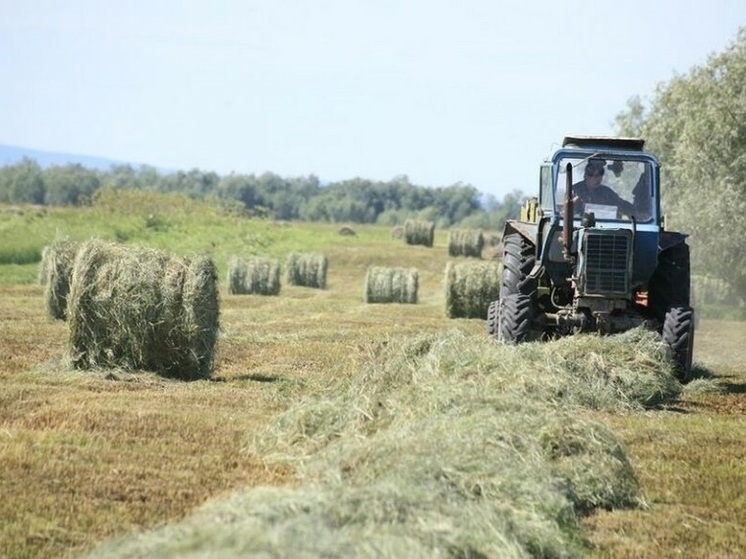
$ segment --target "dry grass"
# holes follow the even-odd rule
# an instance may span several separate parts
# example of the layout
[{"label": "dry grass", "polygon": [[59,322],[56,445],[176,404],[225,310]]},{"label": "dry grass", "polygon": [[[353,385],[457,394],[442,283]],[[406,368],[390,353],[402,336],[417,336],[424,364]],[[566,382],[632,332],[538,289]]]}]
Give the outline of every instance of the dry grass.
[{"label": "dry grass", "polygon": [[500,263],[495,261],[481,262],[449,262],[446,268],[444,280],[446,314],[452,318],[486,318],[490,303],[498,298],[499,294],[501,268]]},{"label": "dry grass", "polygon": [[414,304],[418,303],[418,272],[416,268],[387,267],[371,266],[368,270],[365,278],[364,301],[368,303],[393,303]]},{"label": "dry grass", "polygon": [[[221,335],[212,379],[186,383],[146,374],[115,371],[72,373],[59,365],[65,350],[68,324],[46,319],[43,288],[37,285],[0,285],[0,461],[3,465],[0,488],[0,556],[14,558],[76,556],[107,538],[187,518],[196,506],[239,489],[261,486],[281,504],[297,497],[298,470],[285,463],[268,463],[255,453],[242,451],[248,434],[264,430],[293,403],[336,382],[344,382],[377,356],[387,342],[455,329],[470,337],[485,333],[482,320],[450,319],[444,315],[443,275],[447,258],[444,234],[435,238],[442,251],[407,245],[391,239],[389,230],[360,227],[355,237],[342,237],[329,225],[336,242],[322,248],[335,264],[324,291],[287,286],[280,297],[221,295]],[[683,392],[679,405],[645,410],[633,406],[609,410],[600,405],[586,417],[607,424],[624,445],[637,476],[647,508],[596,512],[582,521],[585,536],[594,546],[592,557],[738,557],[746,554],[746,506],[741,488],[746,486],[745,424],[746,404],[746,324],[701,320],[696,342],[695,361],[717,376],[706,387],[718,386],[719,393],[692,386]],[[405,263],[419,270],[419,301],[417,305],[365,305],[360,298],[360,285],[370,265],[397,266]],[[418,556],[416,543],[406,540],[408,556]],[[590,365],[602,366],[606,357],[601,351]],[[298,242],[291,239],[276,251],[279,255]],[[566,347],[565,359],[584,360]],[[559,391],[578,394],[578,385]],[[217,264],[226,271],[227,256]],[[209,505],[203,514],[217,514]],[[246,510],[239,501],[235,511]]]},{"label": "dry grass", "polygon": [[485,242],[484,235],[481,230],[466,229],[462,230],[454,229],[449,232],[448,247],[448,252],[449,256],[454,257],[463,256],[468,257],[481,258],[482,252]]},{"label": "dry grass", "polygon": [[51,319],[65,320],[67,316],[67,300],[69,295],[73,264],[80,242],[66,238],[58,239],[43,249],[39,272],[39,283],[45,287],[45,298],[48,314]]},{"label": "dry grass", "polygon": [[127,369],[145,369],[169,376],[185,379],[207,378],[211,374],[218,331],[219,316],[216,268],[210,256],[180,257],[150,248],[94,240],[81,244],[74,261],[68,305],[69,341],[69,357],[75,367],[81,369],[121,367]]}]

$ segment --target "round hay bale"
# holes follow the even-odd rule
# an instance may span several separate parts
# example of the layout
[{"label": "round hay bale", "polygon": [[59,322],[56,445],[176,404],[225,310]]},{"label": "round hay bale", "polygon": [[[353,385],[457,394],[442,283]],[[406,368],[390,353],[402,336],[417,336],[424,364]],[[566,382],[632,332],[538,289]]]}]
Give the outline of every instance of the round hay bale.
[{"label": "round hay bale", "polygon": [[395,240],[400,240],[404,238],[404,226],[400,225],[397,225],[391,228],[391,238]]},{"label": "round hay bale", "polygon": [[500,264],[494,261],[472,262],[449,262],[446,267],[445,277],[446,301],[446,313],[449,318],[481,318],[486,319],[489,304],[498,298],[500,285]]},{"label": "round hay bale", "polygon": [[338,234],[342,235],[343,236],[355,236],[356,232],[352,228],[345,226],[338,230]]},{"label": "round hay bale", "polygon": [[460,256],[481,258],[483,248],[485,243],[483,234],[481,230],[453,230],[449,232],[448,247],[448,252],[449,256],[456,257]]},{"label": "round hay bale", "polygon": [[325,255],[318,253],[289,253],[287,261],[287,280],[289,284],[314,288],[324,289],[326,286],[326,278],[328,265],[328,261]]},{"label": "round hay bale", "polygon": [[281,287],[280,276],[280,267],[279,260],[263,257],[252,257],[246,258],[235,256],[229,260],[228,283],[228,293],[240,295],[251,294],[274,296],[278,295]]},{"label": "round hay bale", "polygon": [[39,271],[39,284],[45,287],[44,298],[48,316],[52,319],[65,320],[67,313],[67,301],[70,289],[70,284],[74,258],[81,243],[66,238],[62,238],[45,247],[42,253],[42,258]]},{"label": "round hay bale", "polygon": [[209,256],[190,258],[173,256],[154,249],[120,245],[96,240],[83,243],[75,258],[68,302],[69,354],[75,368],[114,367],[130,370],[140,369],[187,380],[210,377],[219,327],[218,322],[219,309],[216,267]]},{"label": "round hay bale", "polygon": [[417,304],[418,272],[415,268],[393,268],[370,266],[367,272],[365,282],[365,295],[364,299],[366,303],[398,303]]},{"label": "round hay bale", "polygon": [[404,227],[404,239],[406,244],[411,245],[419,245],[429,247],[433,247],[435,226],[434,222],[414,220],[406,220]]}]

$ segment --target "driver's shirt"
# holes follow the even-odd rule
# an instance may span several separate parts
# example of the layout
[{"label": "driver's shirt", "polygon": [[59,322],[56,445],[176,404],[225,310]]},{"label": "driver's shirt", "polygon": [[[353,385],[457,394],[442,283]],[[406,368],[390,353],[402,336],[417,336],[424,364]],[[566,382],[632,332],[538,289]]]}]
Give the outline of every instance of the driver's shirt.
[{"label": "driver's shirt", "polygon": [[611,188],[603,184],[593,189],[589,188],[584,180],[573,185],[573,194],[579,198],[575,206],[575,213],[583,213],[585,204],[596,204],[616,206],[620,212],[630,214],[633,210],[633,205],[622,198]]}]

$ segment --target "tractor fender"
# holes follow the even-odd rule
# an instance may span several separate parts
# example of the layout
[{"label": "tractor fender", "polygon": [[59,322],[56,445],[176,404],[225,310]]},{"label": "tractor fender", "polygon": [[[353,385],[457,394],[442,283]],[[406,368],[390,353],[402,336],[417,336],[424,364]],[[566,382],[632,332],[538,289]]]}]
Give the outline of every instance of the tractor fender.
[{"label": "tractor fender", "polygon": [[660,232],[659,239],[659,252],[663,252],[667,250],[676,245],[683,243],[689,235],[684,233],[667,231],[664,230]]},{"label": "tractor fender", "polygon": [[516,232],[534,245],[537,243],[539,228],[539,224],[519,221],[515,220],[508,220],[505,225],[503,232],[503,238],[508,235]]}]

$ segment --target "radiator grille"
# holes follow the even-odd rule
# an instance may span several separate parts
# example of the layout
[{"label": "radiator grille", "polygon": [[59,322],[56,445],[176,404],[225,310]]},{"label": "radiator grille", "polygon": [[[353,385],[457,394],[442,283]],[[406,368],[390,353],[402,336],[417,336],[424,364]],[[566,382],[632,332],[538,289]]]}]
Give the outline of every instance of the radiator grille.
[{"label": "radiator grille", "polygon": [[631,237],[627,234],[588,234],[586,238],[585,263],[585,292],[589,294],[626,294],[629,290],[629,265],[630,245]]}]

